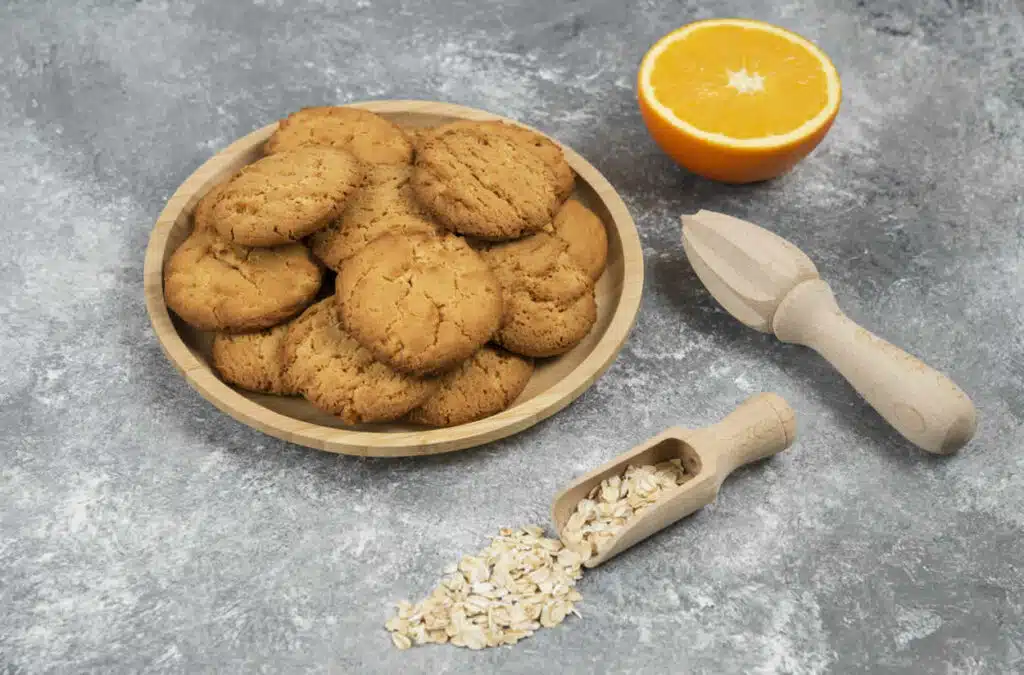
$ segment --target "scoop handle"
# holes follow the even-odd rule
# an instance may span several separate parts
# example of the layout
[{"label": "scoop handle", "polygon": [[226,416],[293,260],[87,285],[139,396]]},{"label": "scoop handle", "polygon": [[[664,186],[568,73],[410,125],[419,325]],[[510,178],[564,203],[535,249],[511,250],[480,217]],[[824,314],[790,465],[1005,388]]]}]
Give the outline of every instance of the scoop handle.
[{"label": "scoop handle", "polygon": [[951,454],[967,443],[976,430],[976,412],[971,400],[951,379],[912,356],[861,327],[846,316],[837,305],[829,285],[820,279],[798,284],[781,302],[773,318],[773,330],[780,340],[810,347],[820,354],[840,372],[863,398],[890,424],[906,438],[924,450],[937,454]]},{"label": "scoop handle", "polygon": [[716,473],[719,484],[735,469],[746,464],[771,456],[789,447],[795,439],[796,424],[794,411],[781,396],[773,393],[760,393],[749,398],[718,423],[691,433],[685,440],[703,456],[712,455],[716,457]]}]

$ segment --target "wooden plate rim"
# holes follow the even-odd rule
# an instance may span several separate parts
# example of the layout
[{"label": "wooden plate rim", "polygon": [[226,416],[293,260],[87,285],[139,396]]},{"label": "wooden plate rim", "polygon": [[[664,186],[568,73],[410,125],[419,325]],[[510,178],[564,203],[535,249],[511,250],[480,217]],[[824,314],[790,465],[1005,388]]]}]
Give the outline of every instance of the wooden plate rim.
[{"label": "wooden plate rim", "polygon": [[[578,175],[596,193],[608,211],[621,242],[624,280],[616,309],[604,333],[589,354],[567,376],[543,392],[503,412],[480,421],[451,428],[403,432],[369,432],[333,428],[288,417],[256,403],[221,381],[207,364],[197,358],[175,329],[163,297],[163,258],[170,233],[181,212],[191,207],[219,176],[224,165],[269,137],[277,127],[276,121],[233,142],[197,168],[176,190],[158,217],[147,246],[144,265],[144,290],[147,311],[155,334],[168,359],[195,390],[224,413],[271,436],[319,450],[352,455],[391,457],[425,455],[466,449],[513,435],[562,410],[587,389],[614,361],[630,333],[639,310],[644,276],[641,244],[637,230],[625,204],[606,178],[580,155],[560,142],[567,160]],[[345,104],[380,113],[418,113],[481,120],[502,120],[525,126],[520,122],[478,109],[455,104],[414,100],[382,100]]]}]

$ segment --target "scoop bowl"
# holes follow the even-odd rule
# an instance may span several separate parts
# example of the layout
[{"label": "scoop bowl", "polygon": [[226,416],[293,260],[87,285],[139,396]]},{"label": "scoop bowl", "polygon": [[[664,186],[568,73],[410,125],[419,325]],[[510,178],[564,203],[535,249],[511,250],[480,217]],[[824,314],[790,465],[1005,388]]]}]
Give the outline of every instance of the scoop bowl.
[{"label": "scoop bowl", "polygon": [[629,465],[653,464],[678,458],[690,478],[683,484],[668,490],[658,502],[627,522],[598,553],[583,564],[592,569],[713,501],[726,477],[740,466],[771,456],[791,446],[796,436],[795,414],[783,398],[773,393],[762,393],[750,397],[721,421],[711,426],[697,429],[674,427],[608,462],[576,480],[554,498],[551,518],[560,537],[577,504],[605,479],[623,473]]}]

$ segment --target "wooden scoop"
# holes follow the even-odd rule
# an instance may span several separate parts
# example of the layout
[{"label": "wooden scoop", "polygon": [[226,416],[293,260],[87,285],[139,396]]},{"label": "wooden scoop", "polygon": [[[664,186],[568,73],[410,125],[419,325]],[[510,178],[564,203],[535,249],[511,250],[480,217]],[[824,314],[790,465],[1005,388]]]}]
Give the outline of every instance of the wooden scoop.
[{"label": "wooden scoop", "polygon": [[623,473],[629,464],[648,465],[679,458],[686,472],[693,476],[687,482],[666,491],[660,500],[630,521],[608,542],[608,546],[584,563],[584,567],[594,567],[715,500],[723,480],[738,467],[775,454],[789,447],[795,438],[795,416],[789,405],[779,395],[762,393],[750,398],[716,425],[698,429],[670,428],[647,442],[619,456],[575,481],[553,500],[552,515],[556,531],[561,535],[577,504],[605,479]]},{"label": "wooden scoop", "polygon": [[976,410],[967,395],[946,376],[854,323],[838,308],[828,283],[820,279],[814,263],[790,242],[754,224],[716,212],[702,210],[692,216],[682,216],[684,249],[697,275],[722,306],[743,323],[762,332],[772,333],[784,342],[806,345],[819,353],[837,369],[882,417],[910,441],[930,453],[951,454],[971,440],[976,428]]}]

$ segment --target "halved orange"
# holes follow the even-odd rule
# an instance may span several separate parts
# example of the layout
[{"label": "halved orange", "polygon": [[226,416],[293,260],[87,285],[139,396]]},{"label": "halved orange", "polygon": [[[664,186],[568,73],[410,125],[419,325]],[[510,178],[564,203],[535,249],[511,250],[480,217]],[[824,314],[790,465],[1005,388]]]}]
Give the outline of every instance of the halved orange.
[{"label": "halved orange", "polygon": [[638,76],[638,97],[642,116],[653,138],[668,155],[694,173],[722,182],[745,183],[771,179],[789,170],[817,146],[831,127],[840,106],[841,90],[839,75],[827,55],[811,42],[783,28],[757,21],[741,19],[712,19],[688,24],[658,40],[643,57]]}]

